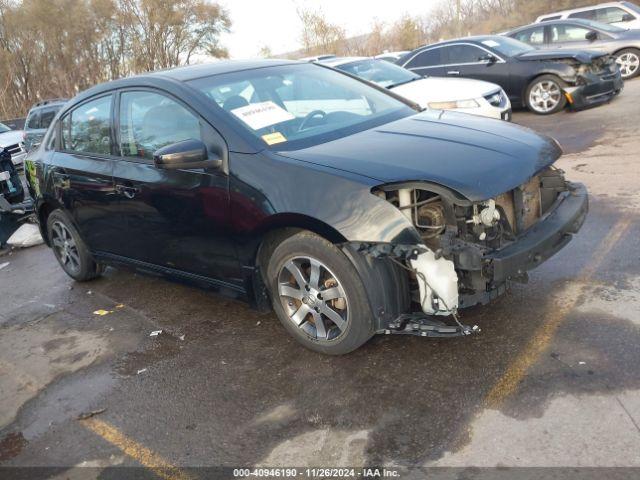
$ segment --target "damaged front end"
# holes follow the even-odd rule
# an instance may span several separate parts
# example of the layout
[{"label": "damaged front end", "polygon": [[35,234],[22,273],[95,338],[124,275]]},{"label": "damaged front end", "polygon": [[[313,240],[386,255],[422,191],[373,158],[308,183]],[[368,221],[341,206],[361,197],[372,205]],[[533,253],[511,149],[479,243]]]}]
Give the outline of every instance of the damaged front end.
[{"label": "damaged front end", "polygon": [[608,101],[621,92],[624,86],[623,80],[614,58],[608,55],[603,55],[586,62],[582,62],[572,59],[559,60],[560,62],[569,64],[575,72],[575,76],[567,80],[569,84],[564,90],[564,94],[571,108],[580,109]]},{"label": "damaged front end", "polygon": [[[375,258],[389,258],[403,269],[408,276],[414,312],[420,309],[421,313],[405,314],[390,320],[384,330],[394,333],[410,333],[429,336],[464,335],[473,332],[472,328],[462,325],[457,318],[458,309],[486,303],[505,292],[511,282],[527,282],[527,270],[534,268],[561,249],[582,226],[588,209],[588,199],[585,186],[566,181],[562,171],[553,167],[547,167],[524,183],[511,190],[484,201],[472,202],[440,186],[422,182],[412,182],[377,187],[371,192],[397,207],[414,226],[422,239],[422,245],[398,245],[374,243],[357,243],[352,246],[362,253]],[[434,315],[452,315],[457,325],[449,326],[435,319]]]}]

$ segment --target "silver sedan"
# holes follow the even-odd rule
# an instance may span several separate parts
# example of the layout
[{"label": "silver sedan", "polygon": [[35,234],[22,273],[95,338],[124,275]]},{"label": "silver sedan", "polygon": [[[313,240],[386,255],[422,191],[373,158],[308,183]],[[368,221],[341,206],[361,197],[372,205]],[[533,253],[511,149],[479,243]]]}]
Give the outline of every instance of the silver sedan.
[{"label": "silver sedan", "polygon": [[578,19],[566,19],[538,23],[525,26],[503,33],[506,35],[541,49],[556,49],[568,47],[575,49],[589,49],[609,53],[615,57],[623,79],[630,79],[640,74],[640,30],[632,30],[594,21]]}]

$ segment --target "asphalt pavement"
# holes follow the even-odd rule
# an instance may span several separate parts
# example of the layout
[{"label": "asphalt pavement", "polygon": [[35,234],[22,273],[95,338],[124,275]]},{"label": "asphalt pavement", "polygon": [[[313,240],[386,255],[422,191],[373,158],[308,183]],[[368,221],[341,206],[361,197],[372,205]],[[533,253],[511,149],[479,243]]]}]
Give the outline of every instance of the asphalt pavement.
[{"label": "asphalt pavement", "polygon": [[[570,179],[585,182],[591,193],[590,213],[581,232],[565,249],[530,274],[530,280],[491,304],[461,312],[464,323],[480,325],[482,333],[468,338],[440,339],[380,335],[352,354],[331,358],[305,350],[287,335],[273,314],[259,314],[242,304],[192,287],[109,268],[103,278],[90,283],[76,284],[64,274],[45,245],[0,256],[0,293],[0,476],[20,473],[2,467],[60,467],[59,478],[101,477],[106,466],[136,466],[151,477],[179,478],[208,476],[197,467],[311,466],[472,467],[640,467],[640,221],[640,155],[640,79],[628,82],[623,93],[610,104],[579,112],[565,112],[546,117],[516,111],[514,121],[558,138],[566,153],[558,164]],[[73,466],[94,467],[90,469],[66,471]]]}]

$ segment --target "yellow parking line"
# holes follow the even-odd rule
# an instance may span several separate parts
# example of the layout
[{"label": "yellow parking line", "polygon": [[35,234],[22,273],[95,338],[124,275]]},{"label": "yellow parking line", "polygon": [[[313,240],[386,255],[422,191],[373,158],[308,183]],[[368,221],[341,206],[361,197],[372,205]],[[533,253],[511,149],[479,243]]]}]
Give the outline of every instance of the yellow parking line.
[{"label": "yellow parking line", "polygon": [[153,472],[158,476],[167,480],[186,480],[192,478],[159,455],[129,438],[112,425],[104,421],[94,418],[80,421],[84,426],[111,444],[119,448],[122,452],[136,460],[139,463]]},{"label": "yellow parking line", "polygon": [[599,269],[607,256],[622,237],[632,223],[629,217],[623,217],[613,227],[610,234],[598,247],[592,254],[592,262],[581,271],[575,281],[570,283],[556,298],[552,306],[553,310],[548,314],[544,323],[533,336],[529,343],[511,364],[507,370],[485,397],[484,405],[490,408],[498,408],[508,396],[514,393],[530,367],[548,347],[557,329],[569,313],[574,309],[589,283],[592,277]]}]

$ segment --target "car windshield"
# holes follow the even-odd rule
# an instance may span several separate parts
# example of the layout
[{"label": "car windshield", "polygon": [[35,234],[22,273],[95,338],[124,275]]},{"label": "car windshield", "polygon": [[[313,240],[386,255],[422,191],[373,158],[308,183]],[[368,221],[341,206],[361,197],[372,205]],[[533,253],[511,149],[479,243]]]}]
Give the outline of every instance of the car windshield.
[{"label": "car windshield", "polygon": [[337,138],[369,128],[415,113],[408,105],[362,82],[328,68],[313,64],[295,64],[246,70],[191,80],[190,84],[205,94],[233,120],[267,145],[277,145],[277,149],[291,149],[307,143],[312,140],[319,142]]},{"label": "car windshield", "polygon": [[618,33],[626,31],[626,29],[613,25],[595,21],[589,20],[582,20],[580,23],[593,28],[612,33]]},{"label": "car windshield", "polygon": [[527,44],[518,40],[508,37],[493,37],[481,41],[482,44],[491,48],[506,56],[511,57],[530,51],[535,50],[534,48]]},{"label": "car windshield", "polygon": [[0,133],[4,133],[11,130],[10,128],[5,125],[1,123],[0,124]]},{"label": "car windshield", "polygon": [[406,69],[383,60],[377,59],[366,59],[336,66],[337,69],[347,72],[386,88],[390,88],[422,78],[422,77]]}]

